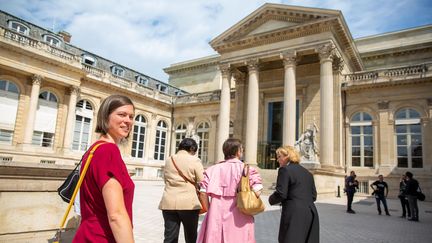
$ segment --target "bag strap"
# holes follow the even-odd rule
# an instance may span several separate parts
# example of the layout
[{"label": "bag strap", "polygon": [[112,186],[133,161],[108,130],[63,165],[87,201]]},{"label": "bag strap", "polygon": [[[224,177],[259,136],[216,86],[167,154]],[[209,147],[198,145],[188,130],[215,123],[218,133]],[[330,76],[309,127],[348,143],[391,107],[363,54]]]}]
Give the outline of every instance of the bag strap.
[{"label": "bag strap", "polygon": [[77,184],[75,188],[71,199],[66,210],[66,211],[60,224],[60,230],[63,229],[68,215],[75,200],[77,194],[79,190],[84,178],[91,161],[92,157],[93,157],[94,153],[99,146],[106,143],[107,142],[102,142],[93,146],[92,150],[91,150],[89,155],[87,158],[86,163],[82,171]]},{"label": "bag strap", "polygon": [[171,161],[172,161],[174,166],[178,172],[179,175],[186,181],[192,184],[192,186],[193,184],[195,188],[198,192],[198,189],[196,183],[195,183],[191,180],[187,178],[177,166],[175,160],[174,161],[173,156],[171,156]]}]

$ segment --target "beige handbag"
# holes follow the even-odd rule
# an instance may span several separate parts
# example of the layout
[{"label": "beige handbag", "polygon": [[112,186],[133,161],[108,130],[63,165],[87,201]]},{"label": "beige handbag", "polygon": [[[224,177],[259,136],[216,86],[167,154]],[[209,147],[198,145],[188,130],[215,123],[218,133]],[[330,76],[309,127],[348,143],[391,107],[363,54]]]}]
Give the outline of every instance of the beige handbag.
[{"label": "beige handbag", "polygon": [[254,191],[251,190],[249,182],[249,165],[245,165],[239,185],[237,195],[237,206],[240,211],[244,214],[253,216],[265,210],[265,206],[260,197],[257,197]]}]

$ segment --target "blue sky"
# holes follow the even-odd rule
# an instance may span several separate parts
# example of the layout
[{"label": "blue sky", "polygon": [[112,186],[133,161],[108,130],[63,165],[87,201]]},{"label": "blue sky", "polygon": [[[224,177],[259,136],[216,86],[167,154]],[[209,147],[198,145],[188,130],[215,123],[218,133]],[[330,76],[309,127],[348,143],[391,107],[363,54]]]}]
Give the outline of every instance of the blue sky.
[{"label": "blue sky", "polygon": [[163,81],[167,81],[168,77],[162,69],[174,63],[216,54],[214,50],[209,46],[208,42],[251,13],[266,2],[282,3],[292,5],[341,10],[354,38],[372,35],[425,25],[432,24],[432,1],[428,0],[302,0],[280,1],[240,0],[118,0],[0,0],[0,9],[43,27],[56,31],[65,30],[72,34],[72,44],[88,51],[109,59]]}]

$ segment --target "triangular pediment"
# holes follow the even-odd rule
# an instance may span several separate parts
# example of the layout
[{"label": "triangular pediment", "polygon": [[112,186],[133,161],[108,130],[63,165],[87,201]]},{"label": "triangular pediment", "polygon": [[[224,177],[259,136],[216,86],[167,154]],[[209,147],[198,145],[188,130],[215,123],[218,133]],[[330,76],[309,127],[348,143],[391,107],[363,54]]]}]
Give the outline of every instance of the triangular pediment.
[{"label": "triangular pediment", "polygon": [[328,19],[341,17],[340,11],[324,9],[302,7],[279,4],[272,4],[266,3],[255,11],[233,26],[212,40],[210,44],[213,48],[233,42],[241,40],[248,37],[257,36],[267,33],[275,32],[296,27],[310,23],[314,23]]}]

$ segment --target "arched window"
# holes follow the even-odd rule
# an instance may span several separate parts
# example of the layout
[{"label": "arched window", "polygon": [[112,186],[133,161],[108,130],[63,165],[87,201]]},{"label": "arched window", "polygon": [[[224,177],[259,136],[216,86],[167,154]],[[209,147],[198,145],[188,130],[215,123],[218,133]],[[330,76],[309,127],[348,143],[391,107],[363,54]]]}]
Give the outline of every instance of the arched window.
[{"label": "arched window", "polygon": [[165,158],[165,153],[167,129],[167,124],[163,121],[159,121],[157,125],[156,132],[155,148],[154,155],[154,159],[157,160],[164,160]]},{"label": "arched window", "polygon": [[16,116],[18,107],[19,99],[19,90],[17,86],[13,83],[7,80],[0,80],[0,111],[2,115],[0,117],[0,143],[7,144],[11,144],[12,142],[16,120]]},{"label": "arched window", "polygon": [[146,133],[147,122],[144,116],[142,115],[138,115],[135,119],[134,129],[133,132],[133,136],[132,147],[131,156],[137,158],[143,158],[144,156],[145,135]]},{"label": "arched window", "polygon": [[21,34],[28,35],[29,35],[29,31],[30,29],[25,25],[16,21],[10,20],[12,21],[8,21],[8,27],[13,30]]},{"label": "arched window", "polygon": [[197,133],[200,139],[199,143],[199,147],[198,156],[204,164],[208,162],[208,153],[209,133],[210,128],[209,124],[206,122],[202,122],[198,125],[197,129]]},{"label": "arched window", "polygon": [[40,93],[38,103],[38,108],[36,112],[35,124],[33,133],[32,144],[44,147],[52,147],[54,138],[57,116],[58,105],[57,102],[57,98],[54,94],[49,91],[45,91]]},{"label": "arched window", "polygon": [[362,112],[358,112],[352,117],[350,122],[351,136],[351,166],[356,167],[360,166],[363,167],[373,167],[373,134],[372,117],[368,113]]},{"label": "arched window", "polygon": [[408,108],[406,108],[398,111],[395,116],[395,128],[397,149],[397,153],[398,167],[407,168],[423,168],[422,151],[422,135],[420,118],[420,114],[416,110]]},{"label": "arched window", "polygon": [[186,126],[183,122],[176,127],[175,133],[176,149],[177,151],[178,149],[178,147],[180,143],[186,136],[187,127]]},{"label": "arched window", "polygon": [[73,150],[84,151],[88,149],[90,141],[91,136],[91,132],[93,113],[93,108],[89,101],[85,100],[80,100],[76,105],[75,117],[76,117],[75,121],[74,132],[72,147]]},{"label": "arched window", "polygon": [[48,43],[49,45],[53,46],[60,47],[60,46],[62,42],[60,39],[52,35],[44,35],[43,37],[44,41]]}]

